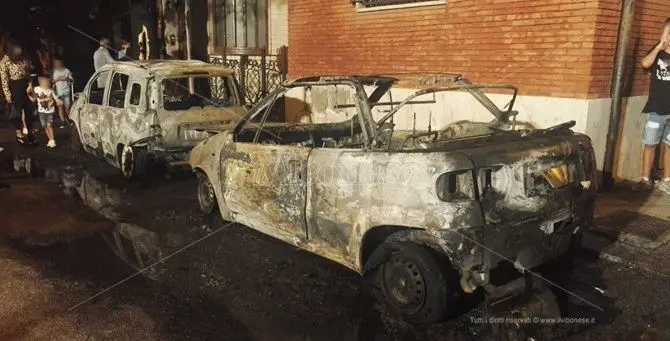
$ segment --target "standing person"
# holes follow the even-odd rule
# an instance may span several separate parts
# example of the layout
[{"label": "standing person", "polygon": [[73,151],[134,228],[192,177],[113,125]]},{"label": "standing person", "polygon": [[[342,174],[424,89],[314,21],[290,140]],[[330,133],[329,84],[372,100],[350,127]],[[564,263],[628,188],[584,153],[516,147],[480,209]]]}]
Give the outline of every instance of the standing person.
[{"label": "standing person", "polygon": [[50,148],[56,147],[56,143],[53,128],[53,119],[55,114],[56,106],[62,106],[63,102],[58,97],[52,88],[51,79],[48,75],[39,76],[39,86],[27,89],[29,98],[34,102],[37,101],[37,109],[41,124],[44,128],[47,136],[49,140],[46,146]]},{"label": "standing person", "polygon": [[58,106],[58,109],[60,121],[60,129],[65,127],[66,118],[69,116],[69,112],[71,105],[72,98],[71,89],[71,85],[73,80],[71,72],[65,67],[63,62],[60,58],[56,58],[54,61],[52,78],[56,94],[63,104]]},{"label": "standing person", "polygon": [[664,155],[663,178],[657,188],[670,195],[670,17],[664,23],[663,31],[659,42],[641,62],[643,68],[649,70],[650,76],[650,84],[649,97],[643,112],[646,116],[642,142],[645,146],[643,157],[643,168],[642,179],[632,189],[639,191],[644,191],[653,189],[653,180],[651,174],[655,152],[662,139],[666,146]]},{"label": "standing person", "polygon": [[131,59],[128,53],[130,49],[131,45],[130,42],[127,41],[122,39],[121,48],[118,52],[117,57],[118,60],[121,61],[131,60]]},{"label": "standing person", "polygon": [[11,104],[11,109],[10,117],[15,129],[17,142],[21,144],[33,143],[32,134],[32,121],[33,121],[31,104],[26,92],[26,89],[33,85],[30,82],[30,65],[27,58],[24,56],[22,48],[17,44],[9,44],[8,52],[4,58],[0,62],[0,74],[2,74],[2,88],[7,102]]},{"label": "standing person", "polygon": [[[103,66],[109,63],[114,61],[108,50],[110,42],[108,38],[102,38],[100,41],[100,46],[95,52],[93,56],[94,66],[95,70],[97,71]],[[98,77],[97,82],[98,88],[104,88],[108,77]]]}]

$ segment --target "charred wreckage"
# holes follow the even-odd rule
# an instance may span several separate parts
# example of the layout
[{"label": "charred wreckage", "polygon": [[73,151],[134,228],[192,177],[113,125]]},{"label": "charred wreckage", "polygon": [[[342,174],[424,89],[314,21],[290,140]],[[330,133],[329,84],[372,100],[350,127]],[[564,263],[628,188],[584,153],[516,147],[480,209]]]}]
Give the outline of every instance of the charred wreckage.
[{"label": "charred wreckage", "polygon": [[[398,80],[391,77],[308,77],[285,83],[251,109],[245,118],[233,124],[201,128],[212,136],[196,145],[190,153],[189,163],[199,176],[198,200],[204,213],[217,211],[224,220],[237,222],[353,269],[372,281],[374,293],[385,305],[411,323],[430,323],[442,319],[453,307],[454,297],[482,288],[494,296],[516,295],[517,283],[493,285],[490,272],[508,260],[522,273],[566,253],[592,223],[596,186],[596,167],[590,138],[572,131],[573,121],[545,129],[519,129],[513,107],[518,89],[508,85],[475,85],[459,74],[441,74],[421,78],[421,90],[396,103],[391,88]],[[456,92],[468,94],[494,118],[487,123],[451,122],[432,114],[434,109],[444,116],[444,108],[435,106],[435,95]],[[511,100],[501,109],[484,93],[491,90],[511,92]],[[426,129],[417,129],[416,107],[432,105]],[[439,129],[432,129],[433,122],[449,122]]]},{"label": "charred wreckage", "polygon": [[205,126],[209,127],[238,121],[247,114],[233,70],[198,61],[164,60],[149,61],[115,62],[104,66],[90,78],[83,92],[77,95],[69,117],[72,128],[72,146],[76,152],[83,151],[99,156],[121,170],[124,176],[132,178],[143,174],[150,162],[161,161],[170,165],[184,163],[191,148],[196,144],[209,136],[198,128]]}]

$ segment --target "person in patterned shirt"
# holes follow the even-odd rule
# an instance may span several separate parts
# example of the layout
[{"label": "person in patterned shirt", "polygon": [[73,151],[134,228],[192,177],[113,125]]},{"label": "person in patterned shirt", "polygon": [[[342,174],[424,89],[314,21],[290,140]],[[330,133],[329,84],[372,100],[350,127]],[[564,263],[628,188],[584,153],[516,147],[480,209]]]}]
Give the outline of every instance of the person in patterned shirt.
[{"label": "person in patterned shirt", "polygon": [[30,135],[32,131],[32,120],[33,122],[31,103],[26,91],[30,86],[30,64],[27,58],[24,56],[22,48],[17,44],[8,44],[8,52],[0,62],[0,73],[2,85],[2,89],[7,102],[11,104],[11,120],[16,131],[17,142],[21,144],[32,143],[33,140]]}]

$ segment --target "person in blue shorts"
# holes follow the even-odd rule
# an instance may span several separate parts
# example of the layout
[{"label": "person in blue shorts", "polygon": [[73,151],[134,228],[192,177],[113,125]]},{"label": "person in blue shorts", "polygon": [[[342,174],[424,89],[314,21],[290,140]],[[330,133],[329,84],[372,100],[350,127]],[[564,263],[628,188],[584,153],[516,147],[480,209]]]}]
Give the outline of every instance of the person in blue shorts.
[{"label": "person in blue shorts", "polygon": [[651,174],[656,148],[663,141],[666,146],[664,156],[663,177],[658,185],[658,189],[670,195],[670,18],[665,21],[660,40],[645,58],[641,62],[643,68],[649,71],[650,77],[650,87],[648,100],[643,110],[645,117],[644,129],[642,138],[642,142],[645,146],[643,156],[643,168],[641,180],[632,187],[637,191],[645,191],[653,189],[654,184]]}]

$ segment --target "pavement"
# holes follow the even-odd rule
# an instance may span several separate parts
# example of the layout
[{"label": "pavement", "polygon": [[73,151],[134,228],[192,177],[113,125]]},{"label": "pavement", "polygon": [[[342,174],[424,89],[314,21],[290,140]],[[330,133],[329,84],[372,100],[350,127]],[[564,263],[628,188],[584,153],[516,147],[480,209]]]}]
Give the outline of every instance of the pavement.
[{"label": "pavement", "polygon": [[657,189],[650,192],[632,192],[630,183],[621,183],[611,191],[599,195],[595,217],[596,225],[588,239],[587,246],[601,254],[600,256],[616,262],[622,262],[643,268],[647,271],[662,274],[670,279],[670,196]]},{"label": "pavement", "polygon": [[666,242],[670,199],[660,193],[633,193],[624,184],[598,198],[595,229],[585,237],[584,247],[562,260],[539,269],[563,319],[531,324],[495,323],[490,318],[522,314],[533,301],[548,305],[545,293],[501,311],[475,301],[462,317],[430,327],[411,327],[379,312],[365,293],[359,276],[335,264],[239,225],[224,224],[214,216],[201,217],[195,199],[195,180],[187,173],[158,174],[138,183],[124,180],[112,166],[88,156],[73,156],[68,149],[68,130],[57,130],[58,148],[49,151],[45,147],[17,148],[4,122],[0,126],[0,184],[0,221],[0,340],[388,340],[514,340],[505,335],[512,334],[524,341],[530,334],[537,340],[670,340],[670,245]]}]

